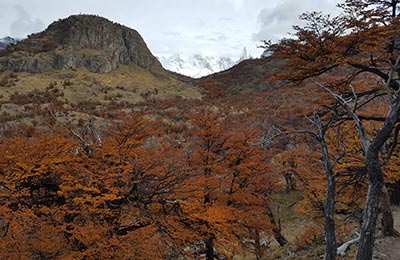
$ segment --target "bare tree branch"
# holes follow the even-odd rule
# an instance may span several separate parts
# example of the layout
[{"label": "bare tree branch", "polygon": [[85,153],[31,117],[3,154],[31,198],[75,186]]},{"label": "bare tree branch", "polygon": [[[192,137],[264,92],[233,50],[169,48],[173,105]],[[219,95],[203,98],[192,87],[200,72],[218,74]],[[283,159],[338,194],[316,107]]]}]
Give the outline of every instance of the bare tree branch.
[{"label": "bare tree branch", "polygon": [[337,94],[327,87],[320,83],[314,80],[313,81],[314,83],[327,92],[332,95],[332,96],[347,112],[353,119],[356,124],[363,147],[364,151],[367,151],[370,144],[370,143],[367,137],[365,128],[362,122],[358,116],[355,112],[354,107],[352,107],[349,103],[349,101],[345,100],[342,96]]}]

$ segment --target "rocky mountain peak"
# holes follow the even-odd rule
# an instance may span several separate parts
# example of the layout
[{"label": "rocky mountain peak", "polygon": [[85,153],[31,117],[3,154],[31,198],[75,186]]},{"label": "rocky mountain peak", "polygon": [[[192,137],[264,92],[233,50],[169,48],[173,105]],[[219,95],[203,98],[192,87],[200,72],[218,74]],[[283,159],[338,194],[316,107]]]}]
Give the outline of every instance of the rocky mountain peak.
[{"label": "rocky mountain peak", "polygon": [[43,32],[31,35],[26,39],[0,53],[0,64],[9,69],[16,71],[39,72],[60,69],[74,69],[80,67],[85,67],[90,71],[100,73],[104,73],[109,72],[117,68],[121,64],[127,64],[132,63],[138,66],[146,69],[154,66],[161,67],[160,64],[147,47],[144,41],[138,32],[125,26],[110,21],[104,18],[93,15],[73,15],[67,18],[59,20],[53,23]]}]

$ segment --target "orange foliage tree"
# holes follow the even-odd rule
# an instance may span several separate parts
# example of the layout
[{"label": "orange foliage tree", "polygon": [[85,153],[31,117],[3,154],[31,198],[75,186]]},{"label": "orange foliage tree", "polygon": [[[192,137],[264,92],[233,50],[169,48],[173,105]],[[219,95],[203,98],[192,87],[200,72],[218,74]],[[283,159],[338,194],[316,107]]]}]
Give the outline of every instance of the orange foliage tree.
[{"label": "orange foliage tree", "polygon": [[[275,57],[287,59],[290,72],[280,76],[286,79],[297,80],[311,79],[320,88],[329,93],[338,106],[342,109],[337,120],[341,121],[352,120],[358,132],[358,141],[363,148],[364,158],[364,167],[368,176],[369,185],[363,220],[361,227],[361,234],[357,259],[371,259],[372,255],[376,222],[378,211],[378,206],[384,182],[384,174],[381,166],[382,162],[379,155],[384,145],[391,137],[393,130],[397,125],[400,111],[399,84],[396,75],[399,67],[398,28],[397,9],[398,1],[375,1],[371,0],[355,1],[348,0],[339,6],[343,9],[343,14],[336,17],[325,16],[317,12],[303,14],[301,18],[307,21],[306,27],[295,27],[295,32],[296,39],[286,39],[277,44],[267,43],[267,48],[274,53]],[[368,106],[382,106],[384,103],[386,107],[385,111],[379,117],[368,113]],[[371,121],[382,122],[378,128],[370,128]],[[390,219],[390,211],[384,211],[385,221]],[[367,75],[366,81],[359,81],[361,75]],[[388,234],[397,233],[392,229],[384,232]],[[376,79],[383,82],[376,85]],[[380,99],[381,96],[386,96],[386,99]]]},{"label": "orange foliage tree", "polygon": [[0,144],[0,248],[5,259],[167,259],[178,257],[196,257],[205,252],[209,260],[217,253],[230,258],[244,249],[242,242],[248,238],[254,238],[259,248],[261,234],[278,231],[270,216],[269,200],[277,188],[277,180],[266,162],[265,151],[261,150],[257,140],[259,134],[256,129],[244,129],[232,124],[230,128],[220,113],[205,110],[193,115],[187,126],[171,129],[171,124],[164,127],[162,122],[146,120],[142,114],[134,113],[120,121],[116,121],[108,129],[98,133],[89,128],[79,131],[71,125],[63,124],[60,131],[54,126],[51,133],[32,132],[29,136],[16,135],[11,138],[4,138]]},{"label": "orange foliage tree", "polygon": [[260,240],[259,236],[261,232],[270,232],[274,226],[271,222],[268,203],[277,186],[276,176],[271,173],[263,153],[258,144],[254,130],[241,128],[229,128],[226,124],[227,120],[222,113],[205,109],[192,114],[191,120],[192,127],[188,137],[191,141],[186,149],[188,154],[190,167],[193,176],[185,187],[190,195],[182,208],[186,217],[185,222],[191,223],[193,229],[205,243],[207,259],[213,259],[214,253],[214,247],[232,257],[235,252],[239,252],[243,238],[256,236]]}]

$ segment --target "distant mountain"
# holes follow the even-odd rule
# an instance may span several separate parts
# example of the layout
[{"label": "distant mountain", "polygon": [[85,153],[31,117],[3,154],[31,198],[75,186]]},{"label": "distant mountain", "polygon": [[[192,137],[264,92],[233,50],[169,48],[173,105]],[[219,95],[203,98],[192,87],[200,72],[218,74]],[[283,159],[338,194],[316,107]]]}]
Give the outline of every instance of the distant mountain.
[{"label": "distant mountain", "polygon": [[113,22],[101,17],[92,15],[74,15],[64,19],[58,20],[50,25],[45,31],[32,35],[0,53],[0,64],[9,69],[16,71],[23,71],[37,73],[54,70],[67,69],[75,69],[81,67],[86,67],[89,71],[99,73],[105,73],[113,71],[120,65],[134,64],[144,69],[148,69],[152,67],[157,67],[161,68],[159,61],[155,58],[147,47],[145,42],[137,31]]},{"label": "distant mountain", "polygon": [[0,50],[7,48],[8,46],[12,44],[16,44],[19,40],[19,39],[14,38],[7,36],[8,37],[0,38]]},{"label": "distant mountain", "polygon": [[208,56],[204,55],[196,54],[192,56],[188,56],[179,54],[175,54],[170,56],[163,56],[159,57],[159,59],[164,68],[181,74],[195,78],[199,78],[215,73],[226,70],[232,67],[242,61],[250,58],[246,48],[244,46],[242,53],[240,57],[237,61],[229,57]]},{"label": "distant mountain", "polygon": [[191,56],[187,56],[179,54],[175,54],[168,57],[161,56],[159,59],[164,68],[181,74],[195,78],[201,77],[217,72],[225,70],[233,66],[236,62],[228,57],[204,56],[198,54]]}]

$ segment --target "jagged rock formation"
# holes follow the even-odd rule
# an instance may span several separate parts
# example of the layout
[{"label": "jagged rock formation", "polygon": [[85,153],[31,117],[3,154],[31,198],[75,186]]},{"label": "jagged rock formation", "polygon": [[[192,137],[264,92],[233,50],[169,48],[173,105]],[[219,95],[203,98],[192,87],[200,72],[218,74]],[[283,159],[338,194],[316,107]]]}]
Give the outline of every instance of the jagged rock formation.
[{"label": "jagged rock formation", "polygon": [[34,73],[39,73],[51,70],[74,69],[81,67],[86,67],[90,72],[106,73],[115,69],[121,64],[127,64],[132,63],[142,68],[161,67],[160,63],[152,54],[147,47],[143,39],[137,31],[110,21],[104,18],[92,15],[74,15],[64,19],[60,20],[53,23],[44,31],[40,33],[31,35],[26,39],[7,49],[0,51],[0,65],[8,69],[19,72],[23,71]]}]

